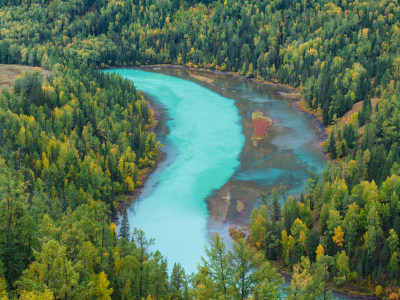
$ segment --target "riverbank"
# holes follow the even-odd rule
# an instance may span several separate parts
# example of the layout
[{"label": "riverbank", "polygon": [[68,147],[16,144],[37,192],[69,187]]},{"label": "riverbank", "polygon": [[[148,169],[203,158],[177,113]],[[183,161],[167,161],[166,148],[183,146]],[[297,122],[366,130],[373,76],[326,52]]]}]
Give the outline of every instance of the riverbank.
[{"label": "riverbank", "polygon": [[[148,178],[158,167],[166,158],[166,153],[159,148],[158,147],[159,152],[157,158],[155,162],[151,167],[147,168],[141,170],[139,174],[139,179],[140,185],[136,187],[133,193],[125,195],[126,196],[126,200],[118,202],[116,213],[113,217],[113,222],[118,226],[120,212],[127,209],[141,194],[146,182]],[[155,103],[152,103],[151,100],[147,99],[142,92],[138,92],[142,100],[146,101],[147,106],[149,111],[149,124],[145,125],[145,129],[149,132],[156,133],[155,130],[162,120],[160,109],[156,107]]]},{"label": "riverbank", "polygon": [[[135,69],[139,69],[142,67],[148,68],[147,67],[173,68],[182,69],[199,72],[199,73],[208,74],[206,73],[217,75],[227,75],[232,76],[236,78],[258,83],[259,84],[268,85],[272,87],[281,89],[283,90],[276,93],[284,98],[298,99],[300,96],[300,88],[298,87],[296,88],[285,84],[252,78],[241,76],[238,72],[221,71],[209,69],[201,68],[195,68],[184,65],[166,64],[155,64],[153,65],[145,65],[134,67],[120,67],[122,68]],[[213,84],[214,82],[213,80],[201,75],[199,76],[191,76],[208,83]]]}]

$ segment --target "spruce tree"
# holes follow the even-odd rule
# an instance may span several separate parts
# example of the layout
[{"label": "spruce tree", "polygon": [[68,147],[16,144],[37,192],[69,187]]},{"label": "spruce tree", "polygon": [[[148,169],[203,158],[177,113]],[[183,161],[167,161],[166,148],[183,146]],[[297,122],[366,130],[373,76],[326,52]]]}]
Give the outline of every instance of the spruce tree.
[{"label": "spruce tree", "polygon": [[279,221],[281,218],[281,211],[280,204],[277,197],[273,197],[272,207],[273,221],[274,222]]},{"label": "spruce tree", "polygon": [[119,232],[119,236],[120,238],[124,238],[129,241],[130,235],[130,230],[129,223],[126,210],[122,213],[122,219],[121,226]]}]

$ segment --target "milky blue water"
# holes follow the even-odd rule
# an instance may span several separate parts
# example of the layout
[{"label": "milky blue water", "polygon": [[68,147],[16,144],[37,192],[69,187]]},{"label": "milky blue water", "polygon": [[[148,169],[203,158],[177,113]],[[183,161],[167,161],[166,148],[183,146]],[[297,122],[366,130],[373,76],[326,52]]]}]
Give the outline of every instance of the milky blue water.
[{"label": "milky blue water", "polygon": [[185,80],[165,75],[136,70],[119,69],[108,71],[120,75],[133,81],[137,89],[153,97],[167,110],[169,118],[166,124],[169,130],[163,141],[167,158],[146,183],[146,187],[129,212],[130,228],[137,227],[142,228],[148,237],[156,238],[155,246],[161,253],[167,257],[171,268],[175,262],[180,262],[188,273],[194,272],[202,254],[204,247],[208,242],[207,221],[209,216],[205,199],[213,190],[218,189],[229,180],[240,163],[239,156],[244,144],[244,139],[239,112],[233,101],[195,83]]},{"label": "milky blue water", "polygon": [[[146,181],[141,194],[130,207],[128,211],[130,226],[141,228],[149,238],[155,238],[155,245],[152,250],[158,249],[167,257],[170,271],[175,262],[181,263],[187,273],[195,272],[211,232],[219,231],[228,241],[227,227],[231,224],[247,225],[251,211],[255,207],[259,205],[259,191],[267,193],[274,187],[282,185],[286,188],[286,195],[296,195],[304,189],[304,184],[310,172],[321,173],[324,167],[324,155],[317,146],[320,133],[310,117],[294,109],[292,100],[279,97],[274,88],[224,75],[206,75],[214,80],[212,84],[199,81],[191,76],[191,70],[147,67],[146,70],[116,69],[107,72],[118,74],[133,81],[138,90],[142,91],[155,107],[159,114],[160,124],[155,128],[157,137],[164,146],[163,151],[166,155]],[[270,128],[267,136],[255,145],[251,140],[253,130],[250,115],[255,110],[263,112],[274,120],[274,125]],[[237,211],[237,201],[241,201],[244,207],[242,211]],[[344,296],[333,293],[335,299],[350,299]]]}]

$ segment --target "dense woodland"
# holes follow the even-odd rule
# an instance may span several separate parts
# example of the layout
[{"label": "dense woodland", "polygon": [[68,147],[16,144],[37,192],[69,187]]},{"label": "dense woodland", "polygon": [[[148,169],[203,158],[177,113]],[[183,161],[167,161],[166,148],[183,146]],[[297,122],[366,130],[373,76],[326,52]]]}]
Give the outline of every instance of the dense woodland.
[{"label": "dense woodland", "polygon": [[[0,63],[38,66],[52,71],[46,79],[38,72],[28,73],[17,80],[11,92],[4,90],[0,97],[0,297],[28,299],[168,299],[209,298],[228,299],[276,299],[283,294],[278,287],[282,280],[267,259],[294,273],[287,292],[290,299],[328,299],[332,286],[398,299],[400,292],[400,149],[400,2],[393,0],[368,1],[336,0],[219,0],[214,1],[126,0],[0,0]],[[146,103],[129,81],[95,71],[108,66],[129,66],[157,63],[171,63],[239,73],[243,76],[287,84],[300,89],[309,107],[320,111],[324,125],[331,125],[331,134],[324,147],[333,160],[320,177],[312,173],[300,198],[286,198],[275,192],[262,198],[262,205],[253,212],[250,222],[251,235],[246,242],[238,240],[228,252],[219,236],[214,237],[204,259],[199,264],[198,273],[188,276],[178,263],[167,273],[167,262],[159,252],[150,253],[152,241],[136,228],[132,234],[124,217],[119,238],[111,218],[120,200],[140,186],[143,175],[155,162],[159,150],[154,136],[148,129],[151,119]],[[345,122],[336,122],[360,100],[363,107]]]}]

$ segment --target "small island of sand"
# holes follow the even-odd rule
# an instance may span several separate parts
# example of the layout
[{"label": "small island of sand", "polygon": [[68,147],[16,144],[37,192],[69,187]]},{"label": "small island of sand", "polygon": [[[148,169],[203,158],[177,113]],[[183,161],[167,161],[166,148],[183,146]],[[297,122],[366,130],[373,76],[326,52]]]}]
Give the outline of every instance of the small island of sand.
[{"label": "small island of sand", "polygon": [[259,111],[256,111],[252,113],[251,117],[254,129],[252,140],[259,140],[263,138],[266,134],[268,129],[273,123],[272,119],[268,117],[263,115],[263,113]]}]

